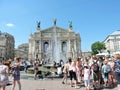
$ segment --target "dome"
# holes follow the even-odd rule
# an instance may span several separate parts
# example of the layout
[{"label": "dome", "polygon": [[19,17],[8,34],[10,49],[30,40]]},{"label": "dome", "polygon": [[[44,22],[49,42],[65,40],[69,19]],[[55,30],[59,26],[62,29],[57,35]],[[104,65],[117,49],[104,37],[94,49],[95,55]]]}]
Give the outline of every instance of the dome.
[{"label": "dome", "polygon": [[120,35],[120,30],[118,30],[116,31],[109,35]]}]

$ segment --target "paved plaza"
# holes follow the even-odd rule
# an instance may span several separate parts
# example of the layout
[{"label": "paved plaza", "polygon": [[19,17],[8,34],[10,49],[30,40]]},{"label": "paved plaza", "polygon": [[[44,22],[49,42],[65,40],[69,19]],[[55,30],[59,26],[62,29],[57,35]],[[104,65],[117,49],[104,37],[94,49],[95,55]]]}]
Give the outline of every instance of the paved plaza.
[{"label": "paved plaza", "polygon": [[[56,79],[48,79],[38,80],[28,79],[30,80],[26,79],[21,79],[22,89],[23,90],[77,90],[79,89],[75,89],[75,87],[70,87],[70,85],[68,84],[64,84],[60,83],[62,82],[62,79],[58,79],[54,78]],[[85,90],[85,88],[83,84],[78,86],[80,86],[79,90],[80,88],[80,90]],[[117,88],[112,88],[114,89],[105,88],[107,89],[100,89],[103,90],[117,90]],[[7,86],[6,90],[11,90],[11,86],[13,85],[8,85],[10,86]],[[15,90],[18,90],[18,86],[16,83],[16,87]]]}]

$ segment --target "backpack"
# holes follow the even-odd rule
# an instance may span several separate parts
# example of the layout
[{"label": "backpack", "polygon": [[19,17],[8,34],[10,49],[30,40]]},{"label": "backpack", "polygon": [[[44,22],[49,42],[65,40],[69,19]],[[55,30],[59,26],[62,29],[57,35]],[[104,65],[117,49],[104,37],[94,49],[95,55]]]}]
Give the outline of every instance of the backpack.
[{"label": "backpack", "polygon": [[107,69],[106,67],[108,73],[112,71],[112,69],[110,65],[107,65]]},{"label": "backpack", "polygon": [[120,60],[116,60],[115,63],[115,68],[114,66],[115,72],[120,73]]},{"label": "backpack", "polygon": [[93,70],[95,73],[99,72],[99,66],[97,62],[94,62],[93,65]]}]

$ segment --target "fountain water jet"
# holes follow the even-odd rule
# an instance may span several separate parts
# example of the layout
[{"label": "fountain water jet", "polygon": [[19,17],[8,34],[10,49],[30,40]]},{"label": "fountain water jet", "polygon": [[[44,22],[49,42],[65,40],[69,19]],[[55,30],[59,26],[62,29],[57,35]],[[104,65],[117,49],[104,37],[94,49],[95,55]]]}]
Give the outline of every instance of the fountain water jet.
[{"label": "fountain water jet", "polygon": [[59,42],[57,36],[57,32],[56,34],[57,31],[56,26],[55,24],[53,29],[52,36],[52,61],[54,61],[59,62],[60,58],[59,51],[59,47],[58,46]]}]

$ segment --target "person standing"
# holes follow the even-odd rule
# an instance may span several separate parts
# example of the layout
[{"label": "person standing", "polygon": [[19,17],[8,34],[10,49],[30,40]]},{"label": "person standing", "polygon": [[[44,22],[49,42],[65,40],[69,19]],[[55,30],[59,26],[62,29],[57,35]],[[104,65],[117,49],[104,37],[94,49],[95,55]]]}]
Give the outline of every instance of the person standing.
[{"label": "person standing", "polygon": [[82,80],[82,68],[83,70],[82,65],[81,57],[78,57],[76,61],[76,65],[77,73],[76,71],[77,78],[77,82],[79,82],[79,84]]},{"label": "person standing", "polygon": [[116,87],[116,78],[114,68],[112,68],[112,66],[114,63],[114,61],[112,57],[110,58],[109,59],[108,65],[109,64],[111,68],[111,70],[108,74],[109,79],[109,83],[111,87]]},{"label": "person standing", "polygon": [[38,71],[39,61],[37,58],[34,62],[34,66],[33,64],[34,68],[34,78],[36,81]]},{"label": "person standing", "polygon": [[114,57],[114,62],[112,66],[114,69],[116,77],[117,82],[118,90],[120,90],[120,55],[119,54],[115,54]]},{"label": "person standing", "polygon": [[[3,65],[2,61],[0,60],[0,88],[2,88],[2,90],[5,90],[6,85],[8,84],[9,80],[8,80],[8,73],[9,73],[9,70],[8,67],[6,65]],[[0,90],[1,90],[1,89]]]},{"label": "person standing", "polygon": [[84,66],[84,82],[86,90],[90,90],[90,68],[86,63]]},{"label": "person standing", "polygon": [[20,77],[20,64],[19,59],[20,58],[16,57],[14,59],[15,62],[12,66],[13,77],[12,86],[12,90],[15,90],[16,81],[18,83],[19,89],[20,90],[21,90],[21,86]]},{"label": "person standing", "polygon": [[63,75],[62,84],[64,84],[66,83],[67,84],[68,72],[68,61],[67,61],[64,66],[63,71],[64,77]]},{"label": "person standing", "polygon": [[[99,89],[100,87],[100,77],[101,75],[100,68],[99,64],[98,59],[95,55],[93,58],[93,64],[91,65],[91,69],[93,76],[93,86],[95,90],[97,86],[97,84]],[[97,83],[98,81],[98,85]]]},{"label": "person standing", "polygon": [[107,71],[108,63],[107,65],[108,61],[107,58],[104,62],[104,65],[102,67],[102,72],[104,80],[104,84],[106,85],[104,85],[106,88],[108,81],[108,69]]},{"label": "person standing", "polygon": [[68,67],[70,78],[70,86],[73,87],[72,82],[73,77],[74,78],[74,82],[75,88],[80,88],[78,87],[77,86],[77,82],[76,69],[76,62],[71,60],[71,58],[69,58],[68,61]]},{"label": "person standing", "polygon": [[25,60],[23,64],[25,73],[27,73],[27,68],[28,66],[26,60]]}]

